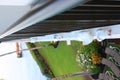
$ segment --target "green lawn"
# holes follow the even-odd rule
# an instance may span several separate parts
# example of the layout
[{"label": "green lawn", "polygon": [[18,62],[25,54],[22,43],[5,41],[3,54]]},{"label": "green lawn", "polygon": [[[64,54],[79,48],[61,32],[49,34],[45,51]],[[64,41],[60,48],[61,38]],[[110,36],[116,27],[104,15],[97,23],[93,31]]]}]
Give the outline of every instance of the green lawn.
[{"label": "green lawn", "polygon": [[[50,46],[45,48],[39,49],[39,51],[42,55],[43,56],[44,56],[48,63],[49,63],[50,67],[52,70],[55,76],[58,76],[66,74],[73,73],[80,71],[81,71],[80,66],[79,68],[78,64],[75,59],[76,57],[76,53],[72,47],[67,45],[66,42],[60,42],[59,46],[57,47],[59,48],[53,48],[53,46]],[[83,77],[80,77],[79,76],[75,77],[66,79],[63,80],[83,80]],[[35,43],[36,46],[39,46],[44,44],[48,44],[51,42],[46,42],[48,43]]]}]

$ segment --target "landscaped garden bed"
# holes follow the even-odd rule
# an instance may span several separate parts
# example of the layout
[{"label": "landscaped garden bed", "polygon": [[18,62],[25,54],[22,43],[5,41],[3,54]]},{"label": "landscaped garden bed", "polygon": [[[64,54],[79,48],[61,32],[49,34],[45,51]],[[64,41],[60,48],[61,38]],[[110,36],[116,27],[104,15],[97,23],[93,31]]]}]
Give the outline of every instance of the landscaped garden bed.
[{"label": "landscaped garden bed", "polygon": [[87,45],[82,45],[82,43],[80,42],[73,42],[72,46],[75,51],[77,51],[76,54],[76,60],[81,68],[84,70],[86,70],[91,72],[95,75],[92,75],[93,78],[97,79],[99,74],[99,73],[103,72],[104,65],[101,64],[101,62],[102,58],[106,56],[104,53],[103,48],[101,45],[102,44],[97,41],[95,39],[93,42]]}]

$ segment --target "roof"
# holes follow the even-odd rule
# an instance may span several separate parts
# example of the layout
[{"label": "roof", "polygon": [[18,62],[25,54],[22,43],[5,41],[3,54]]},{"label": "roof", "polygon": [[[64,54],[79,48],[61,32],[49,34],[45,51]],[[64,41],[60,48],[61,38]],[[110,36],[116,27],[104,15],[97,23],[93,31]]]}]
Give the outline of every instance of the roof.
[{"label": "roof", "polygon": [[102,27],[115,24],[120,24],[120,1],[114,0],[92,0],[82,5],[78,5],[77,7],[71,9],[59,14],[52,17],[48,19],[33,25],[27,28],[23,29],[8,36],[1,39],[1,41],[5,41],[17,39],[26,38],[30,37],[43,35],[55,33],[62,32],[66,32],[70,31],[83,29],[90,28],[98,27]]}]

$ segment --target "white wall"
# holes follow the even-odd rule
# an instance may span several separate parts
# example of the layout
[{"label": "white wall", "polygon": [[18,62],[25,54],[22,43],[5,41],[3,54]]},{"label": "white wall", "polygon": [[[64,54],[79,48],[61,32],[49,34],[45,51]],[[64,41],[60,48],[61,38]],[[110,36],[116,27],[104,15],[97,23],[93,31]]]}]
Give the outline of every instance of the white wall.
[{"label": "white wall", "polygon": [[29,5],[38,0],[0,0],[0,5],[13,5],[11,6],[16,5],[18,6],[19,5]]},{"label": "white wall", "polygon": [[[1,34],[10,28],[10,26],[22,17],[24,16],[22,15],[24,15],[30,10],[30,6],[10,6],[0,5],[0,34]],[[1,2],[1,1],[0,0],[0,2]]]}]

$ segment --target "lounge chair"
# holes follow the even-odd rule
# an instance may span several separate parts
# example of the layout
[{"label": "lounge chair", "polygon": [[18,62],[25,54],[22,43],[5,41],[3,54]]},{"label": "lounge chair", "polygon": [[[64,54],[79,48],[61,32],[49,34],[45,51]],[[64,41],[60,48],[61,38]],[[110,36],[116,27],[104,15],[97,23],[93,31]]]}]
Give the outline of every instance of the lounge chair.
[{"label": "lounge chair", "polygon": [[102,64],[103,64],[111,68],[111,69],[117,77],[120,77],[120,71],[118,67],[113,63],[109,60],[104,58],[102,60]]},{"label": "lounge chair", "polygon": [[99,75],[99,79],[102,80],[113,80],[115,79],[111,76],[107,75],[103,73],[100,73]]},{"label": "lounge chair", "polygon": [[111,55],[113,58],[114,56],[115,61],[119,63],[120,65],[120,55],[114,50],[108,47],[105,49],[105,53]]}]

